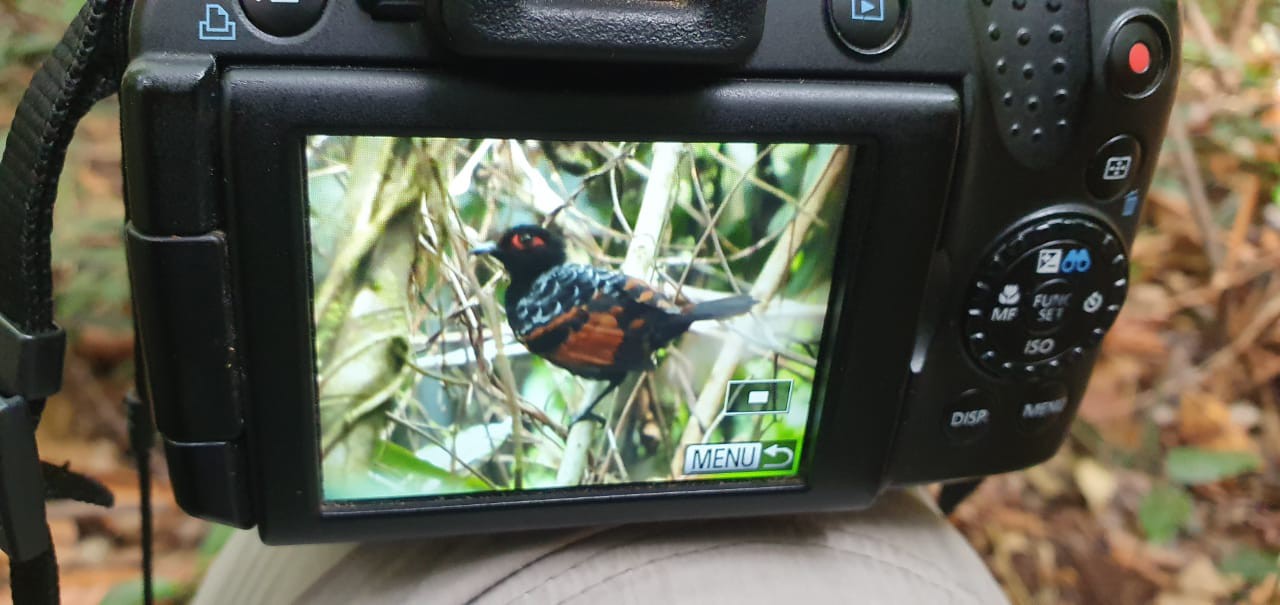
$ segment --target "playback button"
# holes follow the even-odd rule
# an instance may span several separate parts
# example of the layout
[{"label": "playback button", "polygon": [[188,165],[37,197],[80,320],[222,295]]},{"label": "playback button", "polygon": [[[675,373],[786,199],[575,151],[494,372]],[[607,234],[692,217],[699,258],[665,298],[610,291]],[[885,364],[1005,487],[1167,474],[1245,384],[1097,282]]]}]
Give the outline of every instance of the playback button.
[{"label": "playback button", "polygon": [[890,51],[900,40],[905,28],[909,10],[906,0],[827,0],[828,15],[833,29],[839,39],[851,50],[864,55],[877,55]]}]

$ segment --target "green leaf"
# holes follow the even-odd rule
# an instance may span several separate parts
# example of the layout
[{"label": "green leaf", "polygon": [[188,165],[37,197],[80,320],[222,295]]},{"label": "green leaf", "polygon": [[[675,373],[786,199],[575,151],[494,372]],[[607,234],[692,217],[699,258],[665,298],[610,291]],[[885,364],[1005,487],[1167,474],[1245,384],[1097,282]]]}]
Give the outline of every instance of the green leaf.
[{"label": "green leaf", "polygon": [[1149,542],[1160,544],[1171,542],[1190,517],[1193,505],[1190,495],[1181,487],[1173,486],[1157,486],[1145,496],[1138,510],[1138,519]]},{"label": "green leaf", "polygon": [[1260,461],[1256,455],[1248,452],[1227,452],[1213,451],[1190,447],[1172,449],[1166,457],[1166,471],[1169,478],[1178,483],[1195,485],[1215,482],[1234,477],[1257,470],[1260,466]]},{"label": "green leaf", "polygon": [[233,534],[236,533],[234,529],[228,526],[214,524],[210,526],[209,531],[199,546],[198,551],[199,555],[203,558],[211,559],[219,553]]},{"label": "green leaf", "polygon": [[382,441],[379,445],[375,460],[375,464],[398,475],[418,476],[441,480],[450,480],[454,477],[451,473],[415,456],[412,452],[400,445],[387,441]]},{"label": "green leaf", "polygon": [[456,475],[414,455],[411,451],[393,442],[381,441],[374,462],[382,471],[398,478],[426,478],[438,480],[454,486],[452,490],[489,491],[488,485],[481,480],[463,471]]},{"label": "green leaf", "polygon": [[1258,583],[1264,580],[1268,575],[1280,573],[1280,553],[1268,552],[1246,547],[1236,551],[1223,560],[1220,565],[1220,569],[1226,573],[1238,574],[1250,583]]},{"label": "green leaf", "polygon": [[[139,605],[144,603],[142,580],[138,579],[125,582],[116,585],[109,590],[100,603],[102,605]],[[182,584],[162,578],[156,578],[154,585],[154,596],[156,602],[173,602],[182,600],[188,595]]]}]

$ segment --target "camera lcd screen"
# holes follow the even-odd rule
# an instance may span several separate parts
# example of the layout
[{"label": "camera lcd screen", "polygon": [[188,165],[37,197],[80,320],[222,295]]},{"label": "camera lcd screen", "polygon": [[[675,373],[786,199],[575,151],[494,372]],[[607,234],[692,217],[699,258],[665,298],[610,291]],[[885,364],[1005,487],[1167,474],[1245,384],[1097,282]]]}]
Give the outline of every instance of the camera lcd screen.
[{"label": "camera lcd screen", "polygon": [[798,483],[822,377],[822,355],[855,148],[832,144],[733,142],[696,143],[329,136],[310,136],[306,155],[322,493],[327,504],[571,488],[690,482]]}]

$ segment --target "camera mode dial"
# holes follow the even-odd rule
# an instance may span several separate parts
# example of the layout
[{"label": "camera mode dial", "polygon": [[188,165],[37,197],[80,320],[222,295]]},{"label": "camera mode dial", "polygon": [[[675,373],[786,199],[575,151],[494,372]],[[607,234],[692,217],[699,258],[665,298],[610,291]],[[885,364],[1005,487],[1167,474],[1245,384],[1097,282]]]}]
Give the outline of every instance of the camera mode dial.
[{"label": "camera mode dial", "polygon": [[983,368],[1002,377],[1036,378],[1058,374],[1065,367],[1083,358],[1086,352],[1100,343],[1121,309],[1128,288],[1128,262],[1120,240],[1103,225],[1082,217],[1056,217],[1033,223],[1003,241],[987,261],[971,289],[967,312],[966,333],[970,352]]}]

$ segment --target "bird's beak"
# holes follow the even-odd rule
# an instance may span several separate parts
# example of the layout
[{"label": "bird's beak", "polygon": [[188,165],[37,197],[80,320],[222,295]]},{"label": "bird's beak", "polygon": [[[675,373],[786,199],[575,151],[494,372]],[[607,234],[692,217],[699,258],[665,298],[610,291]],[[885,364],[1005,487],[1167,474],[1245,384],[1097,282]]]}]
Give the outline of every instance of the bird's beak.
[{"label": "bird's beak", "polygon": [[491,242],[487,242],[471,250],[471,255],[492,255],[498,252],[499,249],[496,243]]}]

